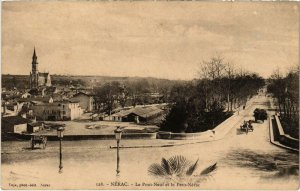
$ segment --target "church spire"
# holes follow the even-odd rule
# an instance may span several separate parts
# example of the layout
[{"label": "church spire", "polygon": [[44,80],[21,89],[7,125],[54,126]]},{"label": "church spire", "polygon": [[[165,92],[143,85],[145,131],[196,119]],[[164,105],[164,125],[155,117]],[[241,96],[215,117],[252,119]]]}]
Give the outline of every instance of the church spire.
[{"label": "church spire", "polygon": [[35,48],[35,45],[34,48],[33,59],[37,59]]},{"label": "church spire", "polygon": [[36,53],[35,48],[34,46],[34,51],[32,59],[32,72],[33,74],[37,74],[38,72],[38,66],[36,65],[38,65]]},{"label": "church spire", "polygon": [[34,46],[34,50],[32,58],[32,71],[30,75],[30,84],[31,88],[37,88],[38,86],[38,77],[39,79],[38,65],[37,58],[35,48]]}]

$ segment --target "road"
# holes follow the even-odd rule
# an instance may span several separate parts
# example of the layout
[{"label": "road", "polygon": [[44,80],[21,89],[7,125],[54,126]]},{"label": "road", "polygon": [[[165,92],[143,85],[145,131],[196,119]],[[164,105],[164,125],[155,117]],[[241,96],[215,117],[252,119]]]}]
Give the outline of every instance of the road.
[{"label": "road", "polygon": [[[277,147],[270,143],[269,138],[268,121],[262,123],[253,123],[254,131],[247,134],[236,134],[240,124],[236,124],[224,139],[216,141],[170,147],[146,148],[133,148],[120,150],[120,176],[116,178],[116,149],[109,149],[108,146],[114,144],[113,140],[104,141],[100,140],[88,141],[64,142],[63,159],[63,174],[58,174],[58,142],[51,142],[52,150],[48,152],[30,151],[17,152],[9,154],[2,154],[2,188],[14,189],[14,187],[8,183],[18,183],[29,184],[33,183],[37,186],[30,189],[42,188],[61,189],[69,188],[76,189],[122,189],[159,189],[159,187],[151,187],[143,186],[143,183],[161,182],[161,180],[154,178],[147,173],[148,167],[154,163],[160,163],[162,157],[169,158],[175,155],[181,155],[192,161],[199,159],[199,167],[195,173],[199,173],[204,168],[216,162],[218,168],[208,179],[193,187],[173,187],[173,189],[288,189],[298,189],[298,153],[294,153]],[[253,105],[247,108],[245,112],[241,113],[243,120],[253,119],[252,115],[253,111],[256,107],[263,108],[268,108],[268,98],[261,96],[256,96],[253,101]],[[127,187],[111,187],[110,184],[114,181],[126,183]],[[150,140],[133,140],[139,143]],[[125,140],[121,143],[125,145],[131,140]],[[5,150],[8,146],[7,144],[1,146]],[[135,186],[137,182],[141,186]]]}]

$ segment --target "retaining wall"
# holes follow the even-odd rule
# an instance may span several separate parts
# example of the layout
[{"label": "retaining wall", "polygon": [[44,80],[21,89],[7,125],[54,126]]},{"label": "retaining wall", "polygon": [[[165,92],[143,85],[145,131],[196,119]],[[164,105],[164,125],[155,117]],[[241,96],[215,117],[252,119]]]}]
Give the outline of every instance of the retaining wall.
[{"label": "retaining wall", "polygon": [[[100,140],[115,139],[115,135],[113,134],[103,134],[101,135],[64,135],[63,139],[64,141],[81,140]],[[122,134],[122,139],[156,139],[156,134],[158,133],[126,133]],[[9,136],[11,136],[18,139],[29,140],[31,139],[31,135],[29,134],[12,134]],[[51,141],[55,141],[59,139],[58,138],[57,135],[43,135],[47,137],[47,140]]]},{"label": "retaining wall", "polygon": [[166,132],[162,132],[162,131],[157,133],[157,138],[160,139],[165,139],[182,140],[197,140],[201,139],[214,137],[213,131],[209,130],[204,132],[198,133],[178,133]]},{"label": "retaining wall", "polygon": [[277,130],[275,129],[274,131],[275,133],[273,134],[278,136],[273,140],[277,140],[282,144],[286,146],[291,147],[295,149],[299,149],[299,139],[296,139],[287,134],[286,135],[282,126],[278,116],[276,115],[274,116],[276,124],[272,127],[274,128],[272,129],[277,128]]}]

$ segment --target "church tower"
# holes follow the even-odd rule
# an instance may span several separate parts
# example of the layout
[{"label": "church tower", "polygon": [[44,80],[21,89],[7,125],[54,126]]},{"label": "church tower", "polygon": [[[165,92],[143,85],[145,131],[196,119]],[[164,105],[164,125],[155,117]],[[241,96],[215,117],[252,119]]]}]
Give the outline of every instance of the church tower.
[{"label": "church tower", "polygon": [[30,88],[33,89],[37,89],[37,88],[46,86],[48,87],[52,86],[51,81],[51,77],[49,72],[45,73],[42,73],[38,71],[38,65],[36,53],[35,48],[34,49],[34,50],[32,58],[32,69],[30,73]]},{"label": "church tower", "polygon": [[32,59],[32,72],[30,74],[30,86],[31,90],[33,88],[37,88],[38,86],[38,77],[39,79],[38,65],[36,53],[35,49],[34,47],[34,51]]},{"label": "church tower", "polygon": [[37,74],[38,72],[38,65],[36,53],[35,48],[34,46],[34,51],[32,59],[32,72],[33,74]]}]

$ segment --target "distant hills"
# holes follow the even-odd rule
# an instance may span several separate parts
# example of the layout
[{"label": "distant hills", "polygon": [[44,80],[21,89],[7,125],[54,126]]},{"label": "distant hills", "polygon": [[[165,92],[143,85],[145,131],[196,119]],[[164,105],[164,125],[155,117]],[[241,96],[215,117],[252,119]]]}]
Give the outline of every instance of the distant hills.
[{"label": "distant hills", "polygon": [[[94,76],[86,75],[88,76],[80,75],[58,75],[52,74],[54,75],[51,75],[52,84],[55,85],[59,85],[66,86],[70,85],[77,86],[100,86],[105,83],[110,82],[117,81],[124,84],[137,82],[139,81],[143,81],[155,86],[171,86],[177,83],[185,82],[182,80],[175,80],[163,79],[151,77],[123,77],[101,76]],[[11,89],[15,87],[19,89],[28,89],[29,87],[29,75],[18,75],[2,74],[2,87],[9,89]]]}]

